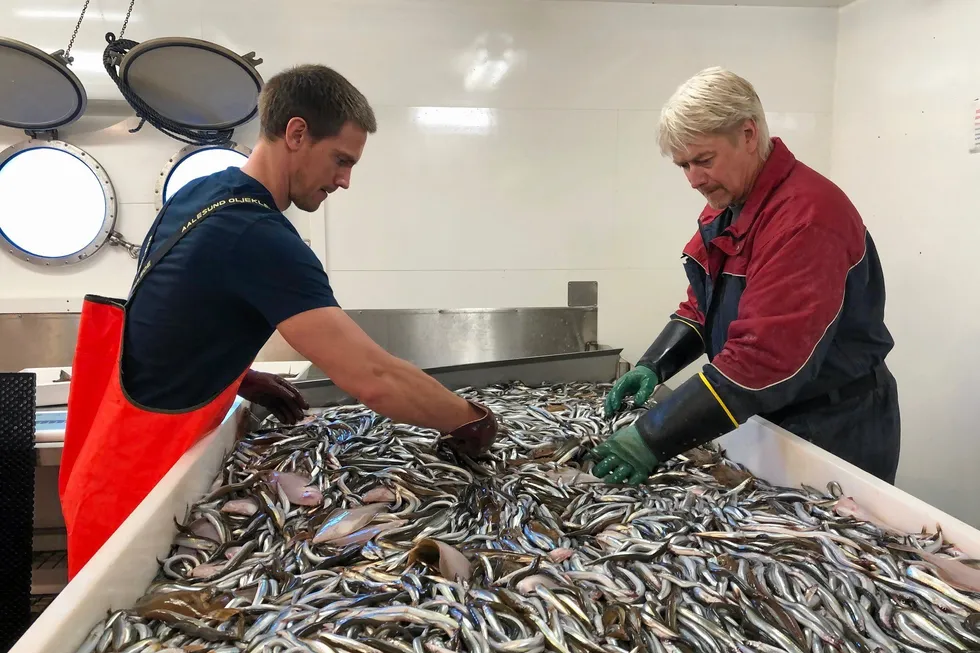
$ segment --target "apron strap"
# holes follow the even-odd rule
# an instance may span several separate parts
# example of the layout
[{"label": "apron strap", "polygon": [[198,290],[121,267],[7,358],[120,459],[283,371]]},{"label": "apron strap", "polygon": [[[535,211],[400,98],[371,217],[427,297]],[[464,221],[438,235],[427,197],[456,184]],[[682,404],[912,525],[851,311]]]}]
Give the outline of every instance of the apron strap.
[{"label": "apron strap", "polygon": [[[150,255],[144,262],[141,258],[137,274],[132,285],[129,295],[131,300],[138,286],[153,267],[159,263],[184,236],[215,212],[228,206],[245,204],[256,205],[272,210],[266,203],[253,197],[245,196],[241,197],[229,197],[214,202],[196,214],[179,228]],[[144,248],[144,253],[149,251],[153,239],[169,202],[159,213],[155,224]]]},{"label": "apron strap", "polygon": [[176,194],[171,196],[164,204],[158,212],[145,238],[138,257],[137,266],[137,270],[142,269],[145,257],[149,250],[156,235],[158,229],[166,212],[174,198]]}]

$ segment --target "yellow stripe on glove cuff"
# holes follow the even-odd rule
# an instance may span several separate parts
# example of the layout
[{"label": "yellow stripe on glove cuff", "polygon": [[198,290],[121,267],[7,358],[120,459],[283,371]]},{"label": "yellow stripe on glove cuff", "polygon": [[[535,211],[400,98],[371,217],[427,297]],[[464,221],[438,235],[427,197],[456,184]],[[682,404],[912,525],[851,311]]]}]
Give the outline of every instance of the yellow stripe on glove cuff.
[{"label": "yellow stripe on glove cuff", "polygon": [[731,412],[703,373],[698,373],[701,380],[711,393],[729,418],[734,426],[738,428],[739,424],[737,420],[736,420]]}]

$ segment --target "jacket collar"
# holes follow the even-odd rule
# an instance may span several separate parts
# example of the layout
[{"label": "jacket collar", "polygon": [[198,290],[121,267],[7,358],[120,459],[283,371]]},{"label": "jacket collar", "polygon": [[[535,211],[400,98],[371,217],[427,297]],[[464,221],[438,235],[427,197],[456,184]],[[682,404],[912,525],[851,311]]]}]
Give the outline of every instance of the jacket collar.
[{"label": "jacket collar", "polygon": [[[770,195],[788,176],[797,161],[795,157],[780,138],[771,138],[772,149],[757,178],[751,189],[737,220],[726,230],[733,238],[738,239],[744,236],[750,229],[759,211]],[[699,223],[706,226],[725,211],[719,210],[706,206],[699,218]]]}]

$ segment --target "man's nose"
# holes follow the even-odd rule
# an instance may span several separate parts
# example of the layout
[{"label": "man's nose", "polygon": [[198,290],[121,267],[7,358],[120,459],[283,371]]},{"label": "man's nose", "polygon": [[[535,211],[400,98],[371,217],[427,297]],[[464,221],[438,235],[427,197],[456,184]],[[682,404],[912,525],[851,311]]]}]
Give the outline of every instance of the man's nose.
[{"label": "man's nose", "polygon": [[702,186],[707,182],[707,177],[702,170],[691,165],[685,172],[688,180],[693,189],[697,189]]},{"label": "man's nose", "polygon": [[338,174],[335,180],[335,185],[340,188],[349,189],[350,181],[350,170],[346,169]]}]

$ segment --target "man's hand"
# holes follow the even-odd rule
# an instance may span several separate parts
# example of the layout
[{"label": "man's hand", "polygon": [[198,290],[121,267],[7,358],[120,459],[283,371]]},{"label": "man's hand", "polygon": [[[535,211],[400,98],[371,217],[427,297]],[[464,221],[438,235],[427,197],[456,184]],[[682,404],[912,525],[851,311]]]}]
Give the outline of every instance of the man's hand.
[{"label": "man's hand", "polygon": [[304,417],[304,410],[310,407],[299,392],[293,385],[276,375],[249,370],[246,374],[238,391],[238,395],[247,400],[268,409],[282,424],[293,425]]},{"label": "man's hand", "polygon": [[487,407],[475,402],[468,402],[478,416],[473,420],[453,430],[447,437],[446,446],[472,458],[479,456],[487,452],[495,440],[498,432],[498,424],[494,414]]},{"label": "man's hand", "polygon": [[637,485],[649,477],[659,462],[635,427],[631,425],[616,432],[592,451],[590,455],[599,462],[592,471],[593,476],[601,478],[607,483],[616,484],[625,482],[630,485]]},{"label": "man's hand", "polygon": [[660,381],[654,371],[642,365],[638,365],[618,380],[607,395],[605,401],[605,416],[608,418],[620,410],[623,400],[627,396],[634,396],[634,405],[638,407],[647,402],[655,390]]}]

